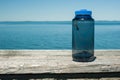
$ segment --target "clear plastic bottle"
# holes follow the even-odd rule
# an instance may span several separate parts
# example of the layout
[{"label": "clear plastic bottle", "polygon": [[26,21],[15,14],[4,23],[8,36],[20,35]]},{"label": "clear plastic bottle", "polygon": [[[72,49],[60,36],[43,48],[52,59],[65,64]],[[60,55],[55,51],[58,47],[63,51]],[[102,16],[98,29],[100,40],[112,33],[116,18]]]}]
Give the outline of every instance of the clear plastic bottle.
[{"label": "clear plastic bottle", "polygon": [[91,17],[92,13],[92,12],[85,9],[83,9],[79,11],[75,11],[75,17],[72,21],[72,53],[73,61],[82,62],[89,62],[95,60],[94,53],[94,19]]}]

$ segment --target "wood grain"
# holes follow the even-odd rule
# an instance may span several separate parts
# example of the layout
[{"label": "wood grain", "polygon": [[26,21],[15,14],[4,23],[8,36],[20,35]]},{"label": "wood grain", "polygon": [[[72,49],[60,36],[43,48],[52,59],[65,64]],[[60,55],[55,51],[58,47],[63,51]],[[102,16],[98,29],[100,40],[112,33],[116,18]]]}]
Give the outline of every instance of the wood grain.
[{"label": "wood grain", "polygon": [[72,61],[72,51],[70,50],[0,50],[0,74],[12,74],[33,73],[85,73],[106,72],[120,72],[120,50],[96,50],[95,52],[96,60],[92,62],[76,62]]}]

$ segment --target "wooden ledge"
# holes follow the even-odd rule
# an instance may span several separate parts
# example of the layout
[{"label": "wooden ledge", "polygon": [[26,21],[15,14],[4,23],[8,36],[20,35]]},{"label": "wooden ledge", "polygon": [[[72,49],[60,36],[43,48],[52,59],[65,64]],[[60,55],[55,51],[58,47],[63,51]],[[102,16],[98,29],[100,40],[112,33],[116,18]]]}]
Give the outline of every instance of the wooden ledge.
[{"label": "wooden ledge", "polygon": [[70,50],[0,50],[0,74],[22,74],[31,73],[35,74],[40,73],[87,73],[110,72],[120,72],[120,50],[96,50],[95,52],[96,60],[92,62],[76,62],[72,61],[72,51]]}]

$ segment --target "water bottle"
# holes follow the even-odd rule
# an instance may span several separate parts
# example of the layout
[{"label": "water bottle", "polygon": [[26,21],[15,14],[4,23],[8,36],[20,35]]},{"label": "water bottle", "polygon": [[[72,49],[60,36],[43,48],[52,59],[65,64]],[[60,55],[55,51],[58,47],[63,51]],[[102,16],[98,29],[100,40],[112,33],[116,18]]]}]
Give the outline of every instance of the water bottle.
[{"label": "water bottle", "polygon": [[92,11],[89,11],[85,9],[81,9],[83,10],[75,11],[75,17],[72,21],[72,53],[73,61],[82,62],[90,62],[95,60],[94,53],[94,19],[90,16],[92,15]]}]

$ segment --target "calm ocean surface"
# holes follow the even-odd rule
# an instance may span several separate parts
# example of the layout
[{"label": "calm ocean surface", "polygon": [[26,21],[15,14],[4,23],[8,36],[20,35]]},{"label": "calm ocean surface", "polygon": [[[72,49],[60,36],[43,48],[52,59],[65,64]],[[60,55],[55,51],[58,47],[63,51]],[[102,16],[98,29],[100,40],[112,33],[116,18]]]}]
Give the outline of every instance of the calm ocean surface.
[{"label": "calm ocean surface", "polygon": [[[0,49],[71,49],[72,47],[72,27],[71,22],[0,22]],[[96,22],[95,29],[95,49],[120,49],[120,22],[115,22],[109,21],[111,22]]]}]

